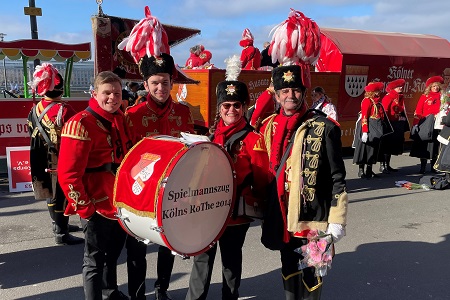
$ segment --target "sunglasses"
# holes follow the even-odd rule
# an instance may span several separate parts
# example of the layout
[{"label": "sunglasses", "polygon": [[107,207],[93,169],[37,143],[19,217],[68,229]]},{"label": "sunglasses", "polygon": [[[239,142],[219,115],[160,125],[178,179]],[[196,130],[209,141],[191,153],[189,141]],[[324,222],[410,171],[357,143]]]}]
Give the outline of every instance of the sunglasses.
[{"label": "sunglasses", "polygon": [[232,106],[236,109],[240,109],[242,107],[242,103],[238,102],[234,102],[236,103],[223,103],[222,105],[224,109],[230,109],[231,105]]}]

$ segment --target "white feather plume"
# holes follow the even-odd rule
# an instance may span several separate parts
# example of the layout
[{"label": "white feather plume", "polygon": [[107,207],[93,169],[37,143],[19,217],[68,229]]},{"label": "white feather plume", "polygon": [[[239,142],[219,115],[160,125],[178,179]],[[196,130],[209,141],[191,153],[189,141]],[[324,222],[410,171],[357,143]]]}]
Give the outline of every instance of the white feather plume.
[{"label": "white feather plume", "polygon": [[237,81],[239,75],[241,71],[241,63],[240,58],[238,55],[234,55],[225,60],[226,66],[225,80],[228,81]]}]

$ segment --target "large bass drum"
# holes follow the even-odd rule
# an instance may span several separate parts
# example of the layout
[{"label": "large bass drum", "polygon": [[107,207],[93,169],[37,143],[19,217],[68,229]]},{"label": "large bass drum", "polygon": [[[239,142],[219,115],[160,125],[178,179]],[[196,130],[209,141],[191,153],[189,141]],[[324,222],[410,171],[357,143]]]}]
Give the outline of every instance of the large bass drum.
[{"label": "large bass drum", "polygon": [[124,159],[117,173],[114,189],[114,204],[118,209],[118,214],[121,225],[129,234],[147,243],[152,242],[162,245],[183,256],[195,256],[209,249],[218,239],[224,231],[234,206],[235,184],[235,175],[232,162],[228,154],[219,145],[209,142],[197,142],[190,144],[180,139],[168,136],[156,136],[143,139],[132,148]]}]

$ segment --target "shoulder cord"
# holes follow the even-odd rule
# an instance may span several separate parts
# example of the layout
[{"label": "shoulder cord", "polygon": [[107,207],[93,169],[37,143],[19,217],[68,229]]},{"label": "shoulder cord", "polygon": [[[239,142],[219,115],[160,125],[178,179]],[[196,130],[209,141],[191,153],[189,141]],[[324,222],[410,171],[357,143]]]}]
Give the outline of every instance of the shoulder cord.
[{"label": "shoulder cord", "polygon": [[50,108],[56,104],[55,102],[51,102],[41,113],[38,118],[36,108],[36,106],[33,107],[33,115],[32,113],[33,120],[41,135],[44,139],[47,144],[49,149],[52,149],[56,153],[58,152],[54,144],[53,144],[48,136],[47,132],[45,131],[40,123]]}]

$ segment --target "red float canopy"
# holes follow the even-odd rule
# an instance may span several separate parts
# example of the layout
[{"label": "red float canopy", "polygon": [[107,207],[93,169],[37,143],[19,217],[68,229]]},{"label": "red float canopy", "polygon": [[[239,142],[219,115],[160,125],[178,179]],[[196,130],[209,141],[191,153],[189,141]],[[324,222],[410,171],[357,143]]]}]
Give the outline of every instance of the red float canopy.
[{"label": "red float canopy", "polygon": [[86,60],[91,58],[91,43],[71,44],[64,44],[47,40],[31,39],[27,39],[25,40],[19,40],[3,42],[0,42],[0,59],[4,59],[6,57],[13,60],[21,59],[23,56],[27,57],[31,60],[38,59],[46,61],[53,59],[57,61],[65,61],[70,58],[73,58],[73,61]]},{"label": "red float canopy", "polygon": [[[389,56],[394,60],[397,58],[421,58],[425,57],[434,58],[450,58],[450,43],[446,39],[433,35],[378,32],[358,30],[327,28],[321,28],[321,40],[322,44],[321,53],[316,67],[317,71],[323,71],[342,72],[343,60],[350,57],[359,55],[366,56]],[[397,65],[402,63],[396,61]]]}]

